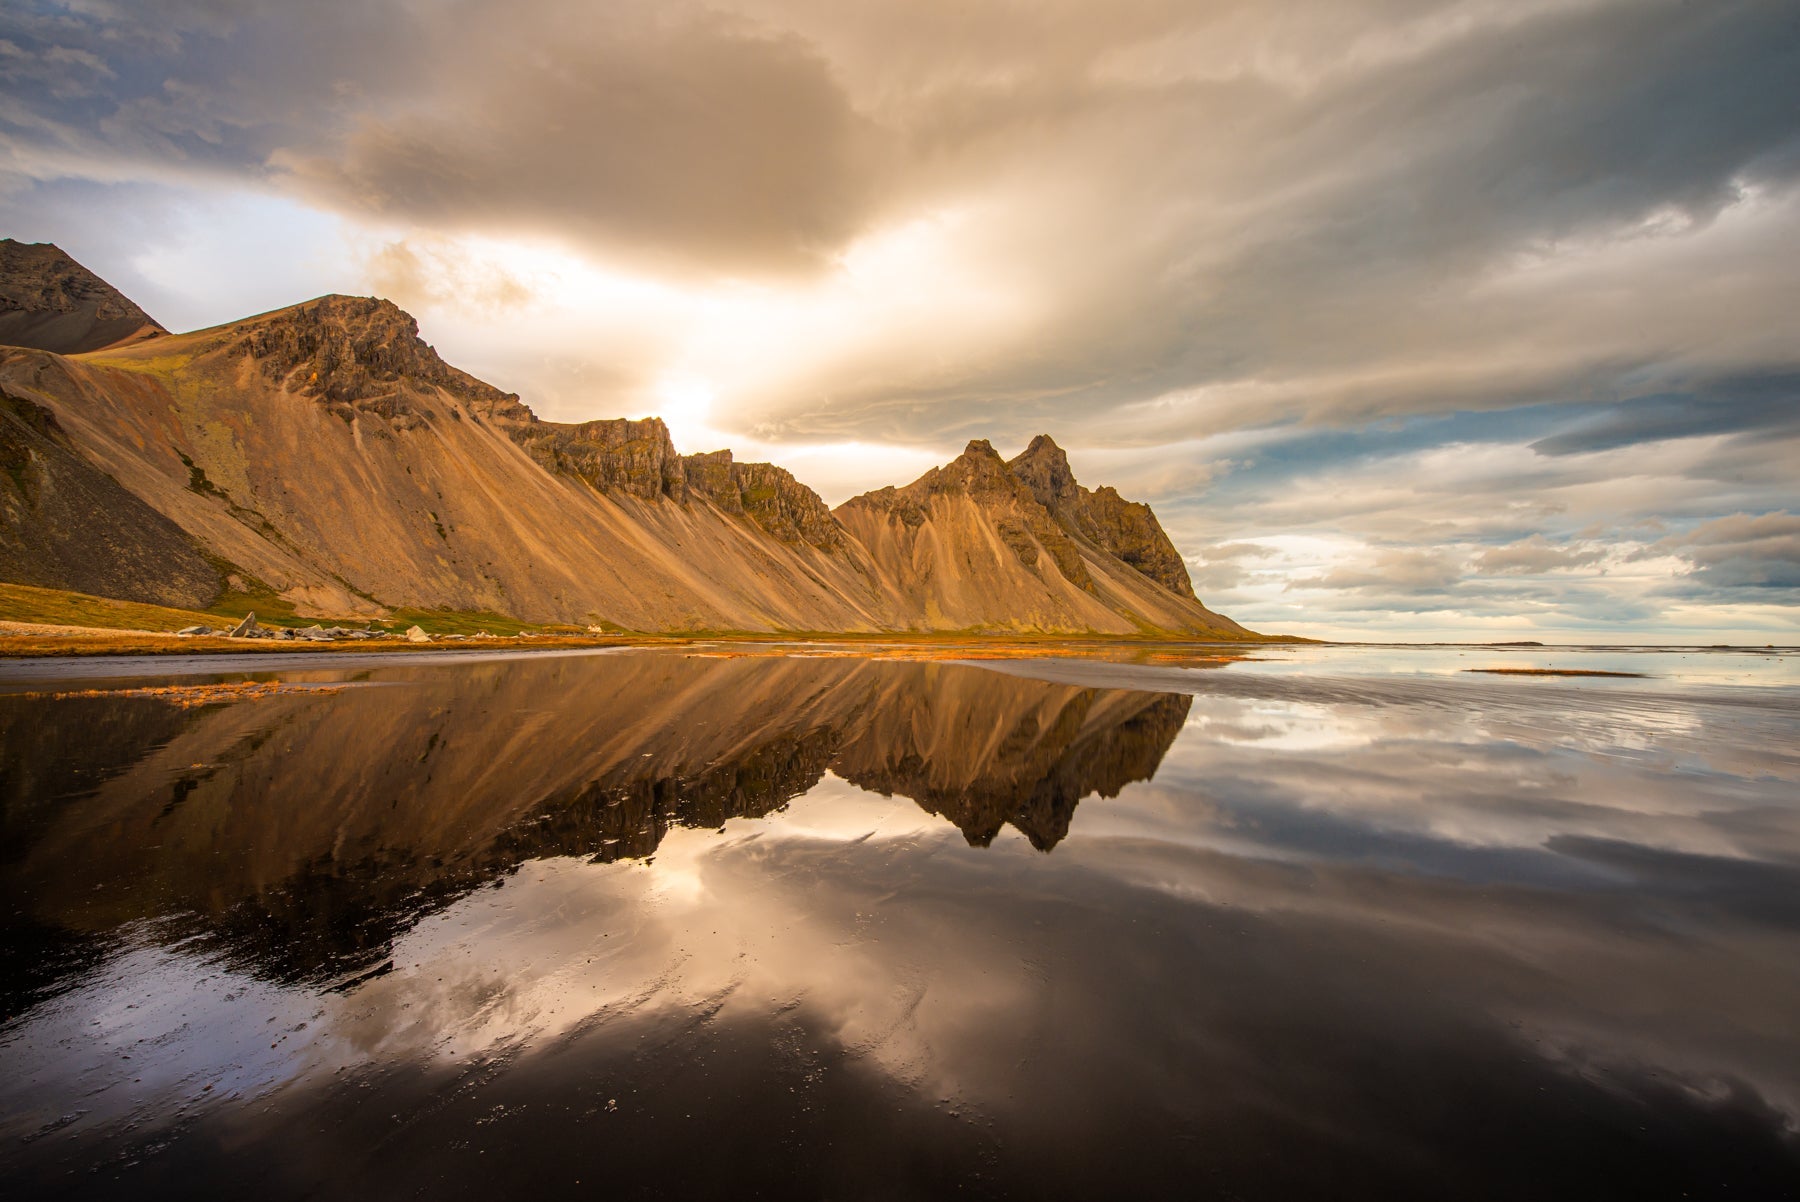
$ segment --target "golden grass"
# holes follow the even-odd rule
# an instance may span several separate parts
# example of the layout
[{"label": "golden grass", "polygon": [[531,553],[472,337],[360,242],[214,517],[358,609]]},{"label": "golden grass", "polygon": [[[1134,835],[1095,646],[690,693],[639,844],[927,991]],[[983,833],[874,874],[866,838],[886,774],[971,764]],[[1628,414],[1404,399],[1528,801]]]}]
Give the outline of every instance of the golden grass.
[{"label": "golden grass", "polygon": [[104,598],[79,593],[13,584],[0,584],[0,620],[41,624],[139,630],[176,630],[195,625],[218,625],[223,618],[211,613]]}]

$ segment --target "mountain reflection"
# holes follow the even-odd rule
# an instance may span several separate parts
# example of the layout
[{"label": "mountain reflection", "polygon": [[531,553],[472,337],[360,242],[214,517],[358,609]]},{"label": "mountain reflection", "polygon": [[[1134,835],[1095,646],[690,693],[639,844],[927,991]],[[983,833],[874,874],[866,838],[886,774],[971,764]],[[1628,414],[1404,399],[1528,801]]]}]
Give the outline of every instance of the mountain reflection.
[{"label": "mountain reflection", "polygon": [[246,969],[279,980],[325,982],[380,970],[393,940],[429,913],[535,859],[578,855],[602,862],[651,856],[671,826],[707,828],[776,811],[833,773],[865,789],[906,797],[955,824],[971,845],[986,846],[1009,824],[1044,852],[1064,838],[1079,800],[1152,777],[1185,721],[1192,698],[1041,683],[946,664],[623,654],[597,658],[512,660],[390,677],[328,696],[296,694],[185,711],[142,698],[0,699],[0,746],[5,749],[3,886],[12,946],[32,949],[33,974],[14,975],[5,1010],[15,1014],[87,960],[94,940],[133,922],[155,921],[160,939],[196,938]]}]

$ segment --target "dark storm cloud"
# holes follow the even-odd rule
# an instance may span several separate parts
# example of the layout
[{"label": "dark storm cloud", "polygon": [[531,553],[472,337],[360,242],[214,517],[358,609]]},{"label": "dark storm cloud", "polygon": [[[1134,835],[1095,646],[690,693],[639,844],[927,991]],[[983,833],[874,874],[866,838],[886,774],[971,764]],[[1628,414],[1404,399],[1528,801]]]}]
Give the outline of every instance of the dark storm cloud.
[{"label": "dark storm cloud", "polygon": [[0,10],[0,44],[19,48],[20,54],[0,56],[0,132],[10,153],[5,167],[36,179],[258,181],[265,173],[265,158],[301,129],[335,126],[354,95],[344,87],[350,75],[377,73],[384,47],[397,41],[398,20],[382,6],[361,6],[330,1],[304,7],[150,0],[132,4],[27,2]]}]

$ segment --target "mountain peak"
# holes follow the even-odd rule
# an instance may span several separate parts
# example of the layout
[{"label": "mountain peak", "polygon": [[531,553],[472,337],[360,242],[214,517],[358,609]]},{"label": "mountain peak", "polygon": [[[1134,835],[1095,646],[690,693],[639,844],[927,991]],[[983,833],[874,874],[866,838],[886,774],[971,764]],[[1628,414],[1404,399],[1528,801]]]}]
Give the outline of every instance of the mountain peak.
[{"label": "mountain peak", "polygon": [[933,629],[1083,629],[1096,632],[1242,632],[1240,627],[1198,605],[1182,560],[1148,506],[1123,500],[1110,488],[1093,493],[1076,483],[1063,450],[1048,435],[1040,435],[1014,460],[1003,460],[986,439],[972,439],[961,455],[904,486],[884,488],[849,499],[833,512],[914,612],[923,611]]},{"label": "mountain peak", "polygon": [[284,382],[287,387],[331,402],[354,403],[397,393],[403,382],[440,387],[464,399],[492,402],[517,401],[515,397],[450,366],[419,335],[416,319],[389,299],[331,294],[249,321],[245,347],[270,378]]},{"label": "mountain peak", "polygon": [[1030,489],[1040,504],[1055,514],[1078,500],[1079,488],[1065,453],[1050,436],[1041,434],[1034,438],[1025,451],[1007,463],[1010,468]]},{"label": "mountain peak", "polygon": [[368,319],[397,320],[407,325],[416,333],[417,323],[414,317],[395,302],[386,298],[370,295],[328,293],[295,307],[328,306],[342,314],[351,315],[360,315]]},{"label": "mountain peak", "polygon": [[116,289],[52,243],[27,243],[8,238],[0,241],[0,343],[68,354],[83,353],[166,333],[163,327]]},{"label": "mountain peak", "polygon": [[1091,491],[1077,483],[1065,453],[1048,435],[1039,435],[1007,465],[1036,498],[1063,526],[1100,547],[1180,597],[1196,600],[1185,564],[1148,505],[1124,500],[1111,486]]}]

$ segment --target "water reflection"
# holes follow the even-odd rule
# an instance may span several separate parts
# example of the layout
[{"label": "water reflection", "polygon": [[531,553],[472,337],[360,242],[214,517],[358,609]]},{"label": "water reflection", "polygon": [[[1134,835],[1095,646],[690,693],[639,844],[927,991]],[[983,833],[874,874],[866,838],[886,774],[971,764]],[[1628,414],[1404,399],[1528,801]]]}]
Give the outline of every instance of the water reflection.
[{"label": "water reflection", "polygon": [[[987,846],[1008,823],[1045,851],[1063,838],[1079,799],[1151,777],[1184,723],[1188,698],[1027,682],[933,664],[640,655],[603,660],[512,660],[376,682],[323,699],[303,693],[186,711],[136,698],[0,699],[0,742],[7,748],[8,903],[46,943],[56,931],[75,945],[129,923],[157,919],[166,938],[202,938],[245,968],[288,982],[354,975],[383,961],[394,937],[421,917],[530,860],[577,855],[603,862],[652,856],[672,827],[717,828],[730,819],[766,816],[817,785],[828,770],[870,791],[905,796],[954,823],[971,845]],[[54,985],[45,968],[81,956],[39,952],[20,1004]]]},{"label": "water reflection", "polygon": [[707,658],[654,654],[372,670],[356,688],[187,712],[143,701],[0,702],[6,757],[3,886],[15,1016],[0,1032],[0,1171],[39,1195],[176,1194],[251,1187],[276,1196],[597,1188],[625,1196],[712,1196],[1785,1197],[1800,1188],[1800,817],[1793,689],[1692,687],[1679,680],[1538,688],[1515,681],[1029,662],[968,666],[845,659]]}]

